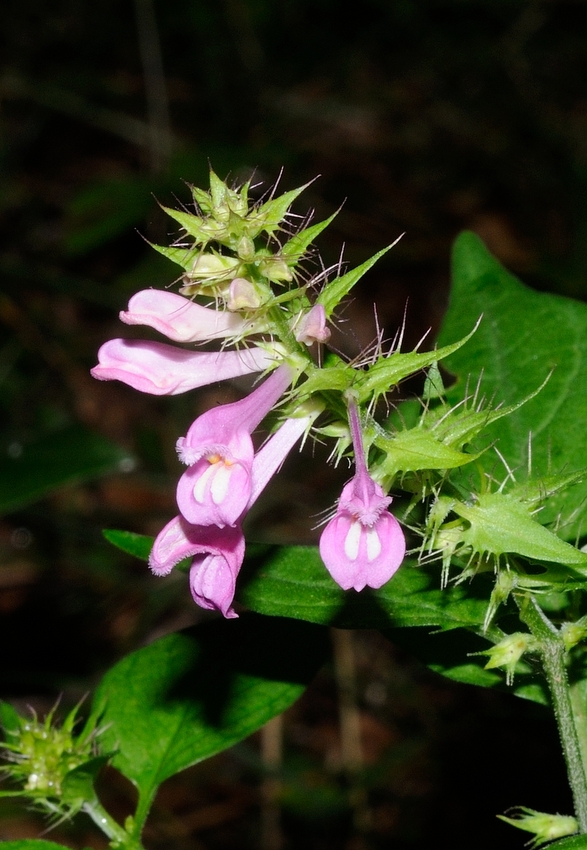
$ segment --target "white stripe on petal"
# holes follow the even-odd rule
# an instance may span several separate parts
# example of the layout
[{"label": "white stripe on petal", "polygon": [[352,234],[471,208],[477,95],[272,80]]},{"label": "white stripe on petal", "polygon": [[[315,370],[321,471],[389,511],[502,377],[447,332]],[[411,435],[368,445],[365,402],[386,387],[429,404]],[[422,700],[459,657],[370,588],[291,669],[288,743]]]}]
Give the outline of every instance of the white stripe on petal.
[{"label": "white stripe on petal", "polygon": [[355,561],[358,558],[362,528],[360,522],[352,520],[344,542],[344,550],[345,554],[351,561]]},{"label": "white stripe on petal", "polygon": [[212,500],[215,505],[220,505],[225,499],[228,492],[232,470],[232,466],[227,466],[224,462],[215,463],[215,473],[211,483],[211,491]]},{"label": "white stripe on petal", "polygon": [[376,526],[365,530],[366,538],[366,542],[367,558],[369,562],[373,561],[380,555],[382,548],[381,541],[377,531]]},{"label": "white stripe on petal", "polygon": [[210,479],[215,475],[216,471],[217,464],[209,464],[195,482],[193,489],[194,500],[200,504],[204,504],[206,500],[206,494]]}]

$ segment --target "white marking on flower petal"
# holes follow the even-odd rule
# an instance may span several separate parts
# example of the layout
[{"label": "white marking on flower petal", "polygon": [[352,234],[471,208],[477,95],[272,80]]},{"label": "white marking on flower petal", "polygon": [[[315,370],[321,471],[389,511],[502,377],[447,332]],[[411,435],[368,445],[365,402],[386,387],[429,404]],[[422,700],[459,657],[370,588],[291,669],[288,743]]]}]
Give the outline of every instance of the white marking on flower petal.
[{"label": "white marking on flower petal", "polygon": [[194,498],[199,504],[203,504],[205,501],[210,479],[214,477],[216,470],[217,464],[213,463],[208,465],[197,479],[194,485],[193,492]]},{"label": "white marking on flower petal", "polygon": [[345,554],[351,561],[355,561],[359,553],[360,541],[362,530],[360,522],[352,520],[344,542],[344,550]]},{"label": "white marking on flower petal", "polygon": [[375,526],[365,531],[366,537],[366,541],[367,557],[369,562],[373,561],[380,555],[382,547],[380,539]]},{"label": "white marking on flower petal", "polygon": [[211,484],[211,494],[213,502],[217,505],[222,503],[226,497],[229,489],[230,479],[232,470],[231,465],[224,462],[220,462],[214,467],[215,471]]}]

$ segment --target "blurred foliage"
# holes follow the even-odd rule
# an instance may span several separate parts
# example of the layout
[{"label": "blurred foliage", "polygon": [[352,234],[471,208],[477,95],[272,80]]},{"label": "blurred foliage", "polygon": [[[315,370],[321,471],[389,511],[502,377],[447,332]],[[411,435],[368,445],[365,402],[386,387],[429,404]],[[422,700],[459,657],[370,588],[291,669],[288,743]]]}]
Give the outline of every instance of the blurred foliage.
[{"label": "blurred foliage", "polygon": [[[273,182],[284,165],[283,189],[322,175],[308,190],[319,219],[346,203],[320,244],[326,265],[337,261],[343,241],[349,262],[358,263],[406,230],[406,235],[370,274],[347,313],[340,347],[353,354],[374,338],[371,299],[377,299],[379,323],[393,335],[408,300],[406,344],[414,343],[429,326],[438,327],[445,307],[450,243],[463,226],[477,232],[504,263],[535,287],[583,297],[587,296],[587,108],[584,3],[565,0],[366,0],[359,9],[329,0],[186,0],[185,4],[97,0],[91,4],[5,0],[0,11],[0,226],[0,428],[4,450],[0,469],[15,463],[16,446],[50,444],[68,453],[68,433],[107,441],[114,458],[137,460],[107,478],[76,472],[41,499],[15,502],[0,523],[0,619],[2,695],[49,709],[61,690],[68,705],[77,701],[109,663],[145,640],[197,621],[182,575],[155,593],[145,566],[116,552],[99,535],[103,525],[154,535],[173,512],[174,442],[198,410],[191,399],[155,400],[88,377],[99,343],[119,332],[115,314],[138,287],[169,285],[176,271],[140,237],[165,244],[167,223],[155,200],[170,206],[189,197],[181,182],[206,183],[209,161],[219,175]],[[480,847],[520,845],[504,826],[489,819],[520,793],[516,768],[504,768],[510,752],[541,768],[527,774],[527,795],[541,809],[540,773],[564,783],[554,735],[537,709],[434,681],[401,654],[369,638],[359,645],[358,698],[364,735],[374,755],[363,776],[370,795],[373,846],[426,847],[438,832]],[[350,846],[355,836],[334,740],[337,721],[332,675],[327,671],[285,725],[284,805],[288,839],[313,849]],[[258,846],[254,811],[261,768],[252,748],[242,744],[233,752],[187,773],[181,783],[163,789],[154,812],[151,847],[200,847]],[[308,456],[286,466],[279,489],[255,507],[252,534],[271,542],[315,542],[305,517],[323,506],[325,493],[337,491],[332,475]],[[503,781],[499,788],[466,781],[477,762],[499,766]],[[129,791],[110,775],[105,792],[121,808]],[[235,397],[231,388],[203,390],[201,406]],[[32,832],[13,817],[1,836],[15,839]],[[83,830],[68,833],[65,843],[86,848],[94,839]],[[474,831],[472,817],[485,818],[483,834]]]}]

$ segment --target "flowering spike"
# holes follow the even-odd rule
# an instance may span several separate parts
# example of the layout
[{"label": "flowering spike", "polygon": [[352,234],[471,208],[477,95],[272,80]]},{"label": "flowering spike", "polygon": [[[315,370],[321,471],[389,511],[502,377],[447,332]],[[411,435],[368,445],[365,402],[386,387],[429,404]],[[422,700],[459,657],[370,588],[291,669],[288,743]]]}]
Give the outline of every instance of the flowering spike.
[{"label": "flowering spike", "polygon": [[405,539],[399,523],[387,509],[392,500],[370,476],[367,467],[364,452],[358,411],[355,402],[351,400],[348,404],[349,418],[354,449],[356,468],[355,476],[344,487],[334,516],[323,531],[320,541],[320,554],[333,579],[345,590],[352,588],[359,591],[366,587],[379,588],[389,580],[401,564],[405,553]]},{"label": "flowering spike", "polygon": [[90,371],[93,377],[102,380],[119,380],[142,392],[157,395],[174,395],[215,382],[267,369],[274,365],[275,361],[271,354],[257,347],[219,352],[192,352],[162,343],[138,340],[111,339],[102,346],[98,353],[99,364]]}]

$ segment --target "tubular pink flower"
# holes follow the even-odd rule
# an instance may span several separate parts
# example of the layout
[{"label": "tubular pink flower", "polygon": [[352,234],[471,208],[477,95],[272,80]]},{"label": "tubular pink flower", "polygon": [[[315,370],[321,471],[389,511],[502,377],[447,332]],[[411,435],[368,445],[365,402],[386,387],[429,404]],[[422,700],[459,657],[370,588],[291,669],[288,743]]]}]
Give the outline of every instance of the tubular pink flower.
[{"label": "tubular pink flower", "polygon": [[333,579],[345,590],[352,588],[360,592],[365,586],[379,588],[389,580],[399,567],[405,555],[405,539],[400,524],[387,509],[392,500],[371,477],[367,470],[362,441],[358,412],[354,403],[349,403],[349,417],[356,461],[356,475],[344,486],[335,515],[326,526],[321,536],[319,546],[321,557]]},{"label": "tubular pink flower", "polygon": [[221,529],[214,526],[192,526],[179,516],[169,522],[156,538],[148,563],[155,575],[167,575],[175,565],[185,558],[194,556],[190,570],[190,586],[193,598],[199,606],[209,610],[219,610],[227,618],[233,618],[238,616],[232,608],[236,579],[244,558],[245,548],[245,540],[240,527]]},{"label": "tubular pink flower", "polygon": [[194,421],[185,438],[179,438],[177,448],[181,460],[191,466],[178,481],[177,501],[180,512],[188,522],[197,525],[233,526],[247,506],[251,493],[251,472],[254,455],[251,433],[272,408],[292,381],[293,373],[289,366],[283,364],[248,396],[237,402],[208,410]]},{"label": "tubular pink flower", "polygon": [[275,364],[274,356],[257,347],[236,350],[216,352],[193,352],[162,343],[138,340],[113,339],[103,344],[98,353],[99,364],[91,370],[91,375],[100,380],[118,380],[142,392],[157,395],[175,395],[210,383],[265,370]]},{"label": "tubular pink flower", "polygon": [[120,312],[119,318],[128,325],[145,325],[153,328],[175,342],[197,342],[241,334],[247,327],[247,323],[238,315],[205,307],[179,295],[168,291],[149,289],[138,292],[130,299],[127,311]]},{"label": "tubular pink flower", "polygon": [[[239,522],[232,527],[203,526],[191,525],[181,516],[177,516],[164,527],[155,540],[149,559],[149,565],[154,574],[160,576],[167,575],[177,563],[186,558],[195,556],[190,569],[190,587],[195,602],[203,608],[221,611],[225,617],[232,618],[238,616],[232,607],[236,579],[244,558],[245,543]],[[250,508],[293,447],[317,415],[317,411],[308,416],[288,419],[266,443],[254,458],[251,472],[252,490],[242,515]]]}]

